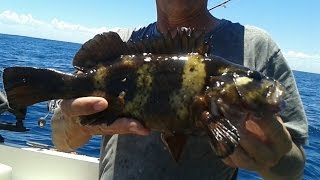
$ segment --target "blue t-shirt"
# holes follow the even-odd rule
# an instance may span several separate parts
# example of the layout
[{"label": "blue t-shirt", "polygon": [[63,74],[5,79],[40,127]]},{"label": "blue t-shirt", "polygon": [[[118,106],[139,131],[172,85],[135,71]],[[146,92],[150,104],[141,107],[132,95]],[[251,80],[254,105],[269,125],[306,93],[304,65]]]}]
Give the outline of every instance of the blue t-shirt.
[{"label": "blue t-shirt", "polygon": [[[133,135],[114,135],[111,137],[103,137],[100,161],[100,176],[102,180],[117,179],[125,180],[132,179],[181,179],[185,180],[190,179],[232,179],[237,169],[226,166],[214,153],[209,145],[207,137],[201,136],[191,136],[189,137],[185,148],[178,163],[173,161],[161,139],[159,133],[153,131],[150,136],[144,137]],[[285,109],[281,111],[281,116],[292,137],[293,141],[298,144],[304,144],[307,140],[307,121],[294,78],[293,74],[279,48],[266,32],[255,27],[245,26],[225,20],[220,20],[219,25],[213,30],[207,34],[211,48],[209,53],[215,54],[235,63],[260,71],[271,77],[278,80],[285,86],[287,91],[285,99],[287,105]],[[125,40],[131,39],[136,40],[146,38],[156,38],[161,36],[156,27],[156,23],[152,23],[146,27],[134,31],[126,30],[118,30],[119,35]]]}]

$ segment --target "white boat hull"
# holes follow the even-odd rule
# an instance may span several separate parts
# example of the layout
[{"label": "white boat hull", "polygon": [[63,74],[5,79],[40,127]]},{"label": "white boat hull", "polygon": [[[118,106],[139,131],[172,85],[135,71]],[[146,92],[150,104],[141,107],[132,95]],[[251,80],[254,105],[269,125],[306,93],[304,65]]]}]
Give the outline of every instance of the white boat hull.
[{"label": "white boat hull", "polygon": [[0,163],[8,166],[12,168],[11,177],[12,180],[98,180],[98,176],[99,162],[97,158],[54,151],[52,150],[36,148],[21,148],[0,144]]}]

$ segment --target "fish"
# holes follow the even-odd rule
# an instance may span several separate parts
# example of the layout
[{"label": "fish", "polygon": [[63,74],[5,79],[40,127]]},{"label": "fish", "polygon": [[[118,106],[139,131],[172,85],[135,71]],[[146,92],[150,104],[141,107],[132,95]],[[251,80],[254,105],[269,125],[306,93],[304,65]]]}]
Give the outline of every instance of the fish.
[{"label": "fish", "polygon": [[280,112],[282,108],[285,89],[278,81],[266,76],[262,73],[231,62],[221,57],[208,53],[210,49],[205,33],[196,31],[189,28],[180,28],[175,34],[167,33],[162,34],[157,38],[144,38],[135,41],[131,40],[124,42],[116,32],[107,32],[97,35],[83,45],[73,59],[73,65],[78,73],[68,73],[47,68],[27,67],[6,67],[3,72],[3,82],[10,108],[17,110],[25,111],[27,107],[33,104],[54,99],[69,99],[87,96],[97,96],[105,98],[110,103],[106,110],[91,115],[79,117],[79,125],[86,126],[104,124],[110,125],[119,117],[128,117],[136,119],[146,127],[161,134],[161,138],[174,160],[179,160],[189,135],[205,134],[208,138],[208,142],[216,155],[221,158],[225,158],[234,152],[240,141],[239,128],[240,124],[244,122],[244,117],[249,114],[259,117],[272,113],[276,114]]}]

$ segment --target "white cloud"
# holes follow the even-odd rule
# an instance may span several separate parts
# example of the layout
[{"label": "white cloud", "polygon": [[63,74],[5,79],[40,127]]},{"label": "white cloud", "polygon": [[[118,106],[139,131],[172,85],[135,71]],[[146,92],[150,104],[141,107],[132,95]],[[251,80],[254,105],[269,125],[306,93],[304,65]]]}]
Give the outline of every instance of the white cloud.
[{"label": "white cloud", "polygon": [[20,15],[15,12],[14,12],[7,10],[0,13],[0,22],[1,20],[4,24],[5,23],[22,24],[23,25],[40,26],[45,24],[45,23],[41,21],[34,18],[33,17],[31,14],[22,14]]},{"label": "white cloud", "polygon": [[318,54],[308,54],[303,52],[293,51],[287,51],[283,53],[289,64],[293,70],[297,70],[302,71],[316,73],[320,73],[320,55]]},{"label": "white cloud", "polygon": [[96,28],[90,28],[77,24],[73,24],[65,22],[56,18],[55,18],[51,21],[50,25],[57,29],[64,30],[73,31],[93,33],[95,34],[107,31],[108,29],[106,27]]},{"label": "white cloud", "polygon": [[295,58],[293,59],[308,60],[320,60],[320,55],[318,54],[307,54],[302,52],[292,51],[288,51],[283,53],[286,58],[288,59],[292,59]]},{"label": "white cloud", "polygon": [[105,27],[98,27],[100,28],[92,27],[87,27],[82,25],[70,23],[65,21],[54,18],[50,21],[45,21],[38,19],[34,17],[30,14],[21,14],[8,10],[4,10],[6,11],[0,12],[0,33],[4,33],[22,35],[58,40],[82,43],[93,37],[96,34],[112,30]]}]

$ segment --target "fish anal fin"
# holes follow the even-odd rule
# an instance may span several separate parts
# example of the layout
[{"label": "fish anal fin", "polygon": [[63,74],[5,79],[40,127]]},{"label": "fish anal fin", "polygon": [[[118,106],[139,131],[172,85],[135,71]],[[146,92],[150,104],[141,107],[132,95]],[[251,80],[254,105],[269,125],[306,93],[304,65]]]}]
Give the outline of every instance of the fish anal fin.
[{"label": "fish anal fin", "polygon": [[161,133],[161,139],[166,146],[170,154],[175,161],[178,162],[180,158],[184,148],[187,140],[187,135],[177,134]]},{"label": "fish anal fin", "polygon": [[202,123],[203,123],[207,130],[211,147],[215,152],[218,157],[224,158],[232,154],[237,146],[238,146],[240,138],[238,131],[235,126],[232,125],[229,120],[226,119],[222,117],[214,117],[208,112],[206,111],[202,113],[201,118]]}]

